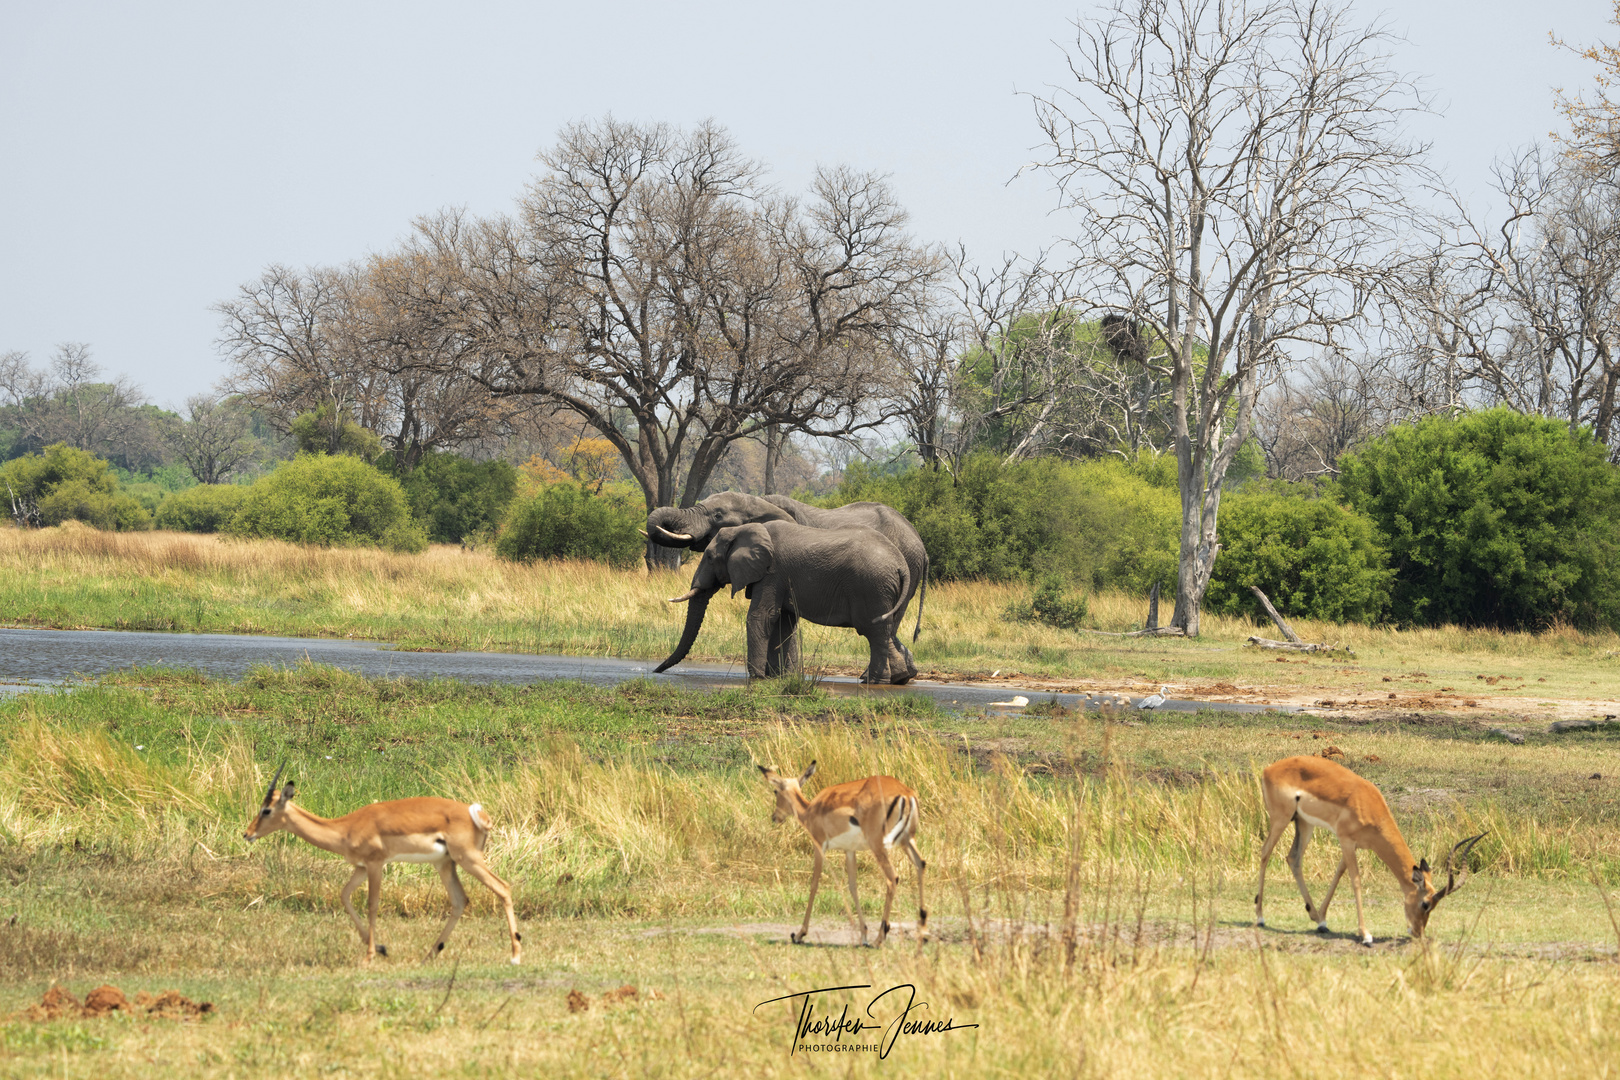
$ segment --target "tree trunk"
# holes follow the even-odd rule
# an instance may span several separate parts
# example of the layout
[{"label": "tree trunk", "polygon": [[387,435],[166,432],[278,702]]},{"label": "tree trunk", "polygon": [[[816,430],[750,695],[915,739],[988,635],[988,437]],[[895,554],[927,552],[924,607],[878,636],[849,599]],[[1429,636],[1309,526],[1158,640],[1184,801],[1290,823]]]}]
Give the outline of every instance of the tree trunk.
[{"label": "tree trunk", "polygon": [[776,494],[775,472],[780,449],[780,437],[778,425],[773,423],[765,427],[765,456],[763,486],[762,494]]}]

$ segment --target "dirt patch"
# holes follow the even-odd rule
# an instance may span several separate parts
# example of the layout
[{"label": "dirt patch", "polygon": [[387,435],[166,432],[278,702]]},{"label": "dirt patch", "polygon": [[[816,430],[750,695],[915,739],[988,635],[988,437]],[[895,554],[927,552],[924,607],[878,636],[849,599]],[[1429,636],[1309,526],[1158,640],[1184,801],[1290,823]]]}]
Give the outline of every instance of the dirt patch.
[{"label": "dirt patch", "polygon": [[[599,1001],[603,1007],[636,1003],[642,1001],[656,1001],[663,1000],[663,996],[658,990],[648,990],[644,995],[639,988],[629,983],[601,994]],[[576,988],[569,991],[566,1001],[569,1013],[577,1013],[587,1011],[591,1008],[592,1002],[590,998]]]},{"label": "dirt patch", "polygon": [[196,1003],[173,990],[166,990],[156,995],[144,991],[138,992],[132,1003],[116,985],[104,984],[89,992],[82,1003],[63,987],[53,985],[43,996],[41,1001],[22,1012],[24,1018],[36,1021],[47,1021],[65,1018],[84,1018],[103,1017],[115,1012],[168,1019],[189,1020],[213,1013],[214,1005],[208,1002]]}]

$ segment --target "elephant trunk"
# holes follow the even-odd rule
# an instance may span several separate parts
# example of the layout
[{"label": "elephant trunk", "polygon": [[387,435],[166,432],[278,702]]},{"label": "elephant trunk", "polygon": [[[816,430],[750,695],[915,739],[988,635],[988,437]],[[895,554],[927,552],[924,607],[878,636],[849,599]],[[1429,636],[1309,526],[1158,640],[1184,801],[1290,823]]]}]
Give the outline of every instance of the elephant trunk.
[{"label": "elephant trunk", "polygon": [[699,590],[690,595],[685,628],[678,644],[668,658],[655,668],[655,672],[661,673],[685,659],[696,639],[703,623],[707,607],[715,589]]},{"label": "elephant trunk", "polygon": [[647,532],[649,540],[664,547],[700,550],[708,543],[708,523],[705,516],[693,508],[661,507],[653,511],[647,518]]}]

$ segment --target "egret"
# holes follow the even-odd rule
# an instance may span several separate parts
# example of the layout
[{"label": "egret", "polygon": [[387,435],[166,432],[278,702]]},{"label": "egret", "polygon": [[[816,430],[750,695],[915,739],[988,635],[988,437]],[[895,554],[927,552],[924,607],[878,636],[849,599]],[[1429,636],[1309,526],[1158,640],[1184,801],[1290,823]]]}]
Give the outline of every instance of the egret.
[{"label": "egret", "polygon": [[1168,685],[1162,685],[1157,693],[1144,698],[1138,703],[1137,708],[1143,710],[1154,710],[1165,704],[1167,700]]}]

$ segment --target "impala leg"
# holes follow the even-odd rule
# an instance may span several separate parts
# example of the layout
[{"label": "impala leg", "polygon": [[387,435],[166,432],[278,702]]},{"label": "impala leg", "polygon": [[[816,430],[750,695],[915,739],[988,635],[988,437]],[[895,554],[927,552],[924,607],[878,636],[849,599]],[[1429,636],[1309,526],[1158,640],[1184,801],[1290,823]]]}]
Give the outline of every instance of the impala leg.
[{"label": "impala leg", "polygon": [[363,865],[355,867],[351,876],[341,893],[341,901],[360,937],[363,944],[369,945],[368,937],[366,928],[352,904],[352,895],[361,881],[365,880],[368,872]]},{"label": "impala leg", "polygon": [[[879,948],[883,945],[890,927],[889,918],[897,888],[898,876],[894,869],[882,844],[880,843],[872,848],[886,885],[885,898],[877,943]],[[850,861],[853,863],[853,854]]]},{"label": "impala leg", "polygon": [[860,938],[860,945],[865,946],[867,937],[867,929],[858,894],[856,852],[846,850],[845,855],[848,887],[853,907],[854,922],[858,923]]},{"label": "impala leg", "polygon": [[1301,819],[1295,818],[1296,829],[1294,842],[1287,857],[1287,861],[1292,871],[1305,906],[1308,917],[1315,919],[1315,909],[1307,886],[1304,879],[1302,867],[1303,853],[1309,842],[1315,828]]},{"label": "impala leg", "polygon": [[449,916],[439,936],[424,958],[424,962],[431,960],[444,949],[447,940],[463,912],[467,902],[467,896],[456,872],[456,864],[451,860],[447,859],[438,866],[440,876],[450,900],[451,907]]},{"label": "impala leg", "polygon": [[926,938],[927,911],[924,896],[924,872],[926,865],[912,838],[908,837],[902,845],[915,867],[918,891],[918,928],[917,933],[919,944]]},{"label": "impala leg", "polygon": [[1328,887],[1326,893],[1317,910],[1316,918],[1318,925],[1318,932],[1327,934],[1328,930],[1326,919],[1327,912],[1341,878],[1345,874],[1348,862],[1353,861],[1353,855],[1342,856]]},{"label": "impala leg", "polygon": [[366,959],[369,963],[373,953],[386,956],[386,947],[376,944],[375,925],[380,903],[380,896],[383,871],[383,863],[378,863],[365,867],[368,883],[368,920],[366,938],[367,952]]},{"label": "impala leg", "polygon": [[1373,944],[1373,939],[1367,929],[1364,916],[1362,888],[1355,848],[1347,844],[1344,849],[1343,864],[1348,870],[1356,902],[1358,926],[1362,944],[1369,946]]},{"label": "impala leg", "polygon": [[[461,865],[472,876],[491,890],[501,902],[508,925],[512,954],[509,962],[516,965],[521,963],[521,935],[518,931],[510,885],[493,872],[479,853],[469,853],[463,859]],[[446,926],[444,937],[448,937],[451,926]],[[454,871],[452,863],[452,876]]]},{"label": "impala leg", "polygon": [[814,861],[809,890],[809,897],[802,925],[797,934],[790,934],[790,940],[795,944],[804,943],[807,939],[811,916],[825,859],[819,846],[814,849]]},{"label": "impala leg", "polygon": [[1281,818],[1273,817],[1268,835],[1263,845],[1260,860],[1259,880],[1255,900],[1255,917],[1257,926],[1264,926],[1263,907],[1263,898],[1268,862],[1290,819],[1286,817]]}]

